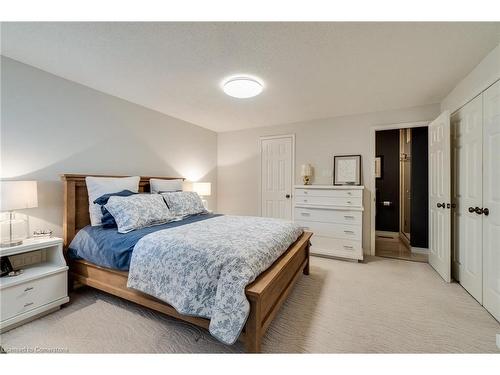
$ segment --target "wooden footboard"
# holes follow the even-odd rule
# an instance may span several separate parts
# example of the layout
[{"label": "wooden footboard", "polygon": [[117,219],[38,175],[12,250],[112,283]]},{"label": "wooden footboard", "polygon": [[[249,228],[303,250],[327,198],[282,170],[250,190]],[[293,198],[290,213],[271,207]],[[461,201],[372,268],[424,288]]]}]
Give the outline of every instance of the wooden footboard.
[{"label": "wooden footboard", "polygon": [[[246,294],[250,304],[250,313],[240,339],[245,342],[247,351],[253,353],[260,352],[262,338],[270,324],[291,291],[293,286],[302,273],[309,274],[309,250],[312,233],[304,232],[270,268],[263,273],[251,284],[246,289]],[[95,288],[184,321],[191,323],[208,330],[209,320],[180,314],[171,306],[153,297],[127,287],[128,273],[101,267],[83,260],[70,261],[70,286],[75,282]],[[65,250],[80,228],[89,224],[88,196],[85,181],[86,175],[75,175],[63,175],[65,206],[63,224]],[[141,177],[139,188],[141,192],[149,191],[149,177]],[[162,177],[166,179],[172,179],[176,177]]]}]

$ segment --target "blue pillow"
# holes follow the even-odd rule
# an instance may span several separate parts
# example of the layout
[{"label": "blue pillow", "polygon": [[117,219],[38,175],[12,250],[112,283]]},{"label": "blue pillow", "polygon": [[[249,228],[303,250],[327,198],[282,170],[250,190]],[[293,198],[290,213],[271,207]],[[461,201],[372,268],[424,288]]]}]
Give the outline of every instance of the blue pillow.
[{"label": "blue pillow", "polygon": [[105,194],[98,198],[93,203],[98,204],[101,206],[101,211],[103,215],[101,220],[103,228],[113,228],[118,227],[114,218],[111,214],[104,206],[108,201],[111,196],[119,196],[126,197],[131,195],[138,194],[128,190],[124,190],[116,193],[111,193]]}]

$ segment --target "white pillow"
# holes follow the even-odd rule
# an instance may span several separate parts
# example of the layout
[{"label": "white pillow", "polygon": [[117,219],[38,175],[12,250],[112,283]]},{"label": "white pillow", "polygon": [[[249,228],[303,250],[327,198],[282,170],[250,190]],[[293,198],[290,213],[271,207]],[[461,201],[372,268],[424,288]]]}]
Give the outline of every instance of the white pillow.
[{"label": "white pillow", "polygon": [[183,189],[183,180],[181,179],[170,180],[158,179],[150,179],[150,189],[151,193],[169,192],[176,191],[182,191]]},{"label": "white pillow", "polygon": [[91,225],[96,226],[101,225],[102,214],[100,205],[94,203],[95,200],[105,194],[116,193],[126,189],[138,194],[139,188],[140,177],[138,176],[120,178],[106,177],[96,177],[88,176],[86,179],[89,201],[89,210]]},{"label": "white pillow", "polygon": [[119,233],[127,233],[134,230],[156,225],[164,224],[174,219],[170,212],[161,195],[155,194],[138,194],[125,197],[119,196],[110,197],[105,207],[115,219]]}]

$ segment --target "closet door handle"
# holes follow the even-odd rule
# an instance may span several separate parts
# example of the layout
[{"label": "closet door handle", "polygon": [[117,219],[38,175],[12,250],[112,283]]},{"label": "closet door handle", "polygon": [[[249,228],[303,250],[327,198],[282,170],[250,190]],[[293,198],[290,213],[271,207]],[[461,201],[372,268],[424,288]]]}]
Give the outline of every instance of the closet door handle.
[{"label": "closet door handle", "polygon": [[474,207],[469,207],[468,209],[469,213],[474,213],[475,211]]},{"label": "closet door handle", "polygon": [[489,214],[489,209],[488,208],[484,208],[483,210],[483,214],[486,216],[490,215]]},{"label": "closet door handle", "polygon": [[480,216],[483,212],[483,209],[478,207],[475,207],[475,211],[477,215],[478,213]]}]

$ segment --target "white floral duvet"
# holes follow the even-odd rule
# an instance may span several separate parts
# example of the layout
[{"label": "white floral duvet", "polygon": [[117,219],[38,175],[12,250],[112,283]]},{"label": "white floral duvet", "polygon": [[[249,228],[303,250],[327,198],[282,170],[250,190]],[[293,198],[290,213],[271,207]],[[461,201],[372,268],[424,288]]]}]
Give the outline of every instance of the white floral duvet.
[{"label": "white floral duvet", "polygon": [[241,333],[249,313],[250,306],[245,294],[245,287],[270,266],[302,233],[302,229],[296,224],[281,220],[268,218],[235,216],[219,216],[210,219],[160,231],[146,235],[136,244],[132,255],[128,280],[128,286],[160,299],[171,305],[181,314],[195,316],[210,319],[209,331],[217,339],[227,344],[233,344]]}]

